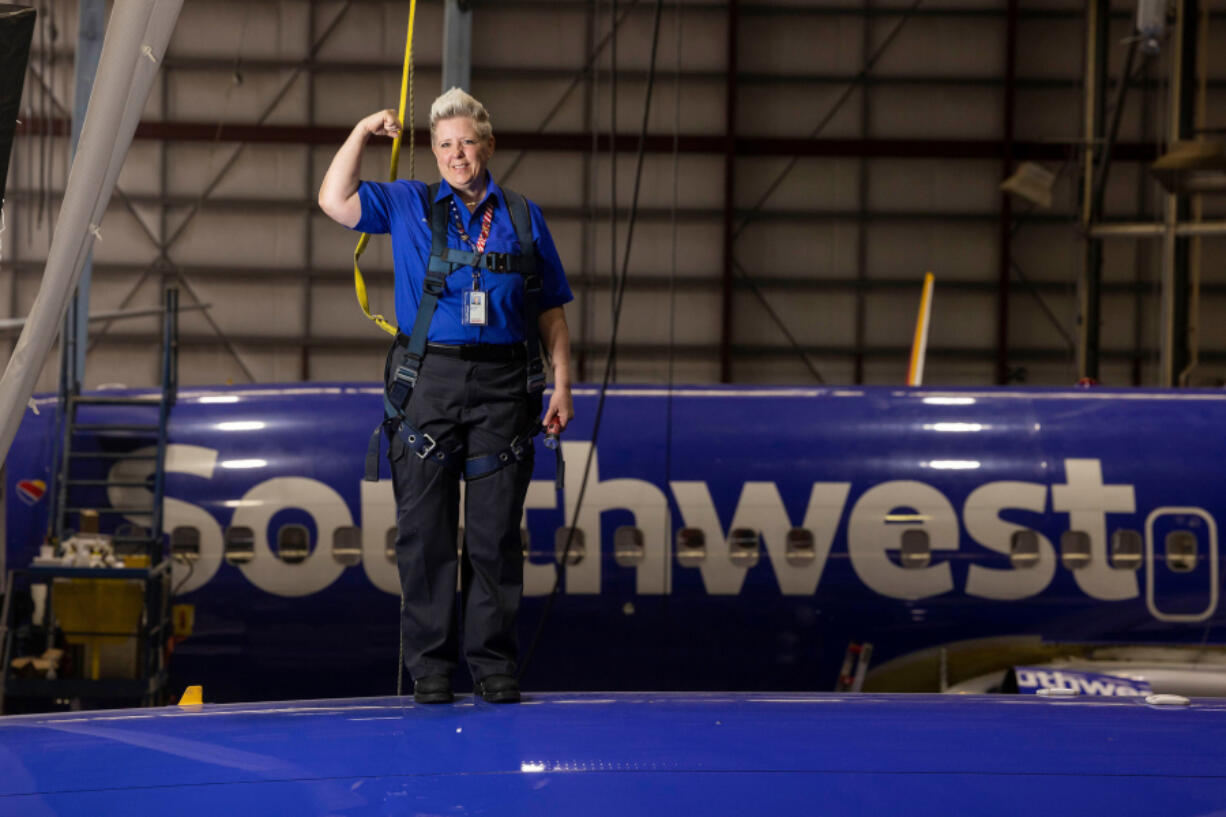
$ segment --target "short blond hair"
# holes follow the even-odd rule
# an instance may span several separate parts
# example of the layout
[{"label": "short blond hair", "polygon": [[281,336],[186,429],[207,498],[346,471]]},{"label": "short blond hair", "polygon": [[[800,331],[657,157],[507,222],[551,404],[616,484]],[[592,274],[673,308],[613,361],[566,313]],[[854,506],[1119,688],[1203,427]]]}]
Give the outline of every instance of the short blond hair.
[{"label": "short blond hair", "polygon": [[488,112],[481,102],[458,87],[453,87],[435,99],[432,104],[430,114],[430,129],[432,142],[434,141],[437,124],[443,120],[460,117],[466,117],[472,120],[478,136],[484,141],[492,135],[492,126]]}]

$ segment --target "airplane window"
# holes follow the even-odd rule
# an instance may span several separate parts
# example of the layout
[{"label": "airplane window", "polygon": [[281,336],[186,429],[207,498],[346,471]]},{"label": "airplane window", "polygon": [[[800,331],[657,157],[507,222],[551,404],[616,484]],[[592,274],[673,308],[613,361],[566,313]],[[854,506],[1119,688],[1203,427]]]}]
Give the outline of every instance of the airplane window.
[{"label": "airplane window", "polygon": [[1169,533],[1165,536],[1166,560],[1168,568],[1176,572],[1190,572],[1196,569],[1198,557],[1197,539],[1194,533],[1184,530],[1176,530]]},{"label": "airplane window", "polygon": [[343,565],[350,566],[359,564],[361,560],[361,529],[354,526],[337,527],[333,533],[333,556],[335,561]]},{"label": "airplane window", "polygon": [[622,526],[616,529],[614,539],[614,550],[615,560],[618,565],[624,567],[633,567],[643,563],[645,556],[645,549],[643,533],[635,526]]},{"label": "airplane window", "polygon": [[231,526],[226,528],[223,538],[225,558],[227,562],[237,565],[249,562],[254,558],[254,531],[248,526]]},{"label": "airplane window", "polygon": [[1112,567],[1116,569],[1129,570],[1137,570],[1141,566],[1143,558],[1143,541],[1140,533],[1134,530],[1120,529],[1112,533],[1110,553]]},{"label": "airplane window", "polygon": [[676,556],[679,563],[685,567],[696,567],[704,561],[706,556],[705,535],[701,529],[693,528],[683,528],[678,532],[676,542]]},{"label": "airplane window", "polygon": [[385,533],[385,553],[388,560],[395,563],[396,559],[396,552],[395,547],[398,536],[398,528],[394,526],[387,529]]},{"label": "airplane window", "polygon": [[900,556],[900,562],[904,568],[916,569],[926,567],[930,564],[931,558],[929,535],[924,529],[908,529],[903,531],[901,539]]},{"label": "airplane window", "polygon": [[170,551],[172,558],[188,561],[194,561],[200,557],[200,534],[199,529],[193,526],[179,526],[172,530],[170,536]]},{"label": "airplane window", "polygon": [[801,528],[793,528],[786,534],[786,559],[789,565],[797,567],[803,567],[813,562],[816,557],[814,537],[811,531]]},{"label": "airplane window", "polygon": [[1061,557],[1063,566],[1067,569],[1072,570],[1080,569],[1088,565],[1091,557],[1090,538],[1086,532],[1069,530],[1063,533],[1061,537]]},{"label": "airplane window", "polygon": [[297,524],[282,525],[278,531],[276,540],[277,548],[277,555],[285,562],[289,564],[297,564],[303,562],[310,554],[310,541],[309,532],[305,526]]},{"label": "airplane window", "polygon": [[583,529],[573,528],[573,539],[571,534],[572,528],[562,527],[555,530],[555,561],[561,563],[569,539],[570,545],[567,561],[567,565],[578,565],[584,557],[586,549]]},{"label": "airplane window", "polygon": [[733,564],[739,567],[747,568],[755,566],[760,558],[759,537],[757,530],[746,528],[735,528],[729,534],[728,541],[730,558]]},{"label": "airplane window", "polygon": [[1022,569],[1035,567],[1039,560],[1039,540],[1036,532],[1028,529],[1014,531],[1010,540],[1010,561],[1012,566],[1017,569]]}]

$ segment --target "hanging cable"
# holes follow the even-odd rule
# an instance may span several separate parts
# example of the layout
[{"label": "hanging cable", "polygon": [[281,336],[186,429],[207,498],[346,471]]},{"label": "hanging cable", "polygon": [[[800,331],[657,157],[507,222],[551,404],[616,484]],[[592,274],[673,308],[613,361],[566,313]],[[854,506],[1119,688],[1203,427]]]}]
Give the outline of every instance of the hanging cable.
[{"label": "hanging cable", "polygon": [[[617,32],[616,23],[618,0],[611,0],[610,17],[612,28],[610,50],[610,113],[609,136],[610,184],[610,209],[609,218],[610,240],[610,294],[617,290],[617,154],[616,148],[618,71],[617,56]],[[606,364],[612,366],[612,378],[616,380],[615,350],[611,344],[606,353]],[[616,307],[611,298],[611,321],[616,319]]]},{"label": "hanging cable", "polygon": [[[48,91],[45,84],[40,90],[38,105],[40,125],[38,130],[39,146],[38,184],[36,207],[37,225],[41,228],[46,212],[46,192],[45,187],[48,140],[50,125],[49,108],[47,103]],[[41,76],[49,76],[47,61],[47,15],[46,6],[40,2],[38,10],[41,21],[38,28],[39,67]],[[48,242],[50,234],[48,230]]]},{"label": "hanging cable", "polygon": [[678,266],[678,223],[677,216],[679,201],[679,152],[682,49],[682,4],[678,2],[675,8],[674,73],[674,97],[672,153],[672,193],[670,207],[670,269],[668,291],[669,297],[666,417],[665,436],[665,481],[671,480],[672,395],[675,371],[676,303],[676,289]]},{"label": "hanging cable", "polygon": [[532,640],[519,669],[519,677],[523,677],[539,643],[560,589],[562,572],[568,562],[592,469],[613,365],[630,259],[637,216],[649,116],[655,81],[655,71],[658,48],[660,23],[662,12],[662,0],[656,0],[653,24],[652,44],[643,114],[637,147],[635,177],[628,220],[626,240],[620,275],[617,280],[609,347],[592,428],[591,442],[586,459],[583,475],[565,545],[555,566],[554,582]]},{"label": "hanging cable", "polygon": [[[413,40],[417,0],[411,0],[410,5],[398,111],[398,117],[402,126],[399,134],[394,138],[390,160],[389,181],[396,181],[398,177],[398,168],[401,145],[405,130],[409,132],[410,178],[414,175],[415,127],[412,118],[405,122],[406,104],[411,104],[413,97]],[[363,232],[354,250],[354,283],[357,299],[365,315],[384,331],[394,336],[398,330],[381,315],[371,314],[366,284],[359,265],[359,260],[369,243],[370,235]]]},{"label": "hanging cable", "polygon": [[[673,393],[675,374],[676,310],[676,289],[678,266],[678,224],[677,215],[679,203],[679,142],[681,118],[680,112],[683,29],[682,22],[683,6],[679,1],[675,7],[674,70],[673,74],[674,86],[673,134],[672,145],[672,186],[670,208],[670,268],[668,294],[668,351],[664,457],[665,461],[665,484],[672,484],[673,419]],[[667,576],[670,557],[667,546],[662,555],[665,562],[663,575]],[[666,542],[671,538],[671,522],[667,522],[664,533]],[[668,594],[664,596],[667,604]]]},{"label": "hanging cable", "polygon": [[[37,96],[32,89],[23,94],[25,107],[24,120],[31,125],[23,130],[21,143],[25,156],[25,161],[16,165],[17,172],[24,171],[22,188],[27,191],[34,191],[34,180],[33,169],[35,165],[34,149],[36,134],[33,123],[36,118],[35,104]],[[32,246],[35,222],[33,208],[27,204],[23,209],[23,216],[20,222],[24,222],[26,246]],[[27,85],[34,72],[34,68],[31,63],[27,77]]]},{"label": "hanging cable", "polygon": [[[590,158],[588,162],[588,194],[585,201],[585,219],[584,228],[589,239],[583,277],[583,301],[580,307],[582,314],[580,329],[577,376],[580,381],[587,380],[588,342],[594,320],[595,311],[593,294],[593,282],[598,266],[598,226],[596,222],[595,208],[599,195],[599,133],[597,125],[600,107],[600,67],[596,51],[589,54],[588,66],[591,71],[591,94],[588,121],[591,137]],[[592,39],[599,31],[602,0],[592,0],[591,19]]]},{"label": "hanging cable", "polygon": [[[214,134],[209,146],[208,157],[208,171],[211,175],[215,174],[214,163],[225,125],[228,120],[230,105],[234,91],[242,85],[244,81],[243,68],[243,53],[250,26],[250,21],[253,5],[247,4],[244,12],[244,16],[232,67],[230,82],[224,94],[222,106]],[[159,254],[165,255],[164,248]]]},{"label": "hanging cable", "polygon": [[[51,123],[52,110],[49,102],[45,114],[47,121],[47,160],[45,166],[45,178],[43,189],[49,229],[52,227],[54,218],[52,189],[55,176],[55,160],[57,152],[54,148],[54,130]],[[47,62],[48,74],[53,88],[55,87],[57,63],[56,58],[56,49],[58,37],[57,17],[56,10],[57,4],[56,0],[50,0],[47,21],[49,32],[47,48],[48,52]],[[65,187],[67,174],[65,172],[64,181]],[[47,232],[50,237],[51,230]]]},{"label": "hanging cable", "polygon": [[195,560],[187,558],[184,556],[172,556],[173,561],[183,564],[186,568],[186,574],[174,588],[171,593],[172,597],[178,595],[182,589],[190,580],[194,572]]}]

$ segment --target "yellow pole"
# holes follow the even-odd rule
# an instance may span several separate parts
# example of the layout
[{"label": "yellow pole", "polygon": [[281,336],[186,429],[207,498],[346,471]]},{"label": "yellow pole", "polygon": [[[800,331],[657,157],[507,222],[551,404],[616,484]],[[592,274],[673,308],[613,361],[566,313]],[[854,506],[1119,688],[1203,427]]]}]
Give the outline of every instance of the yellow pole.
[{"label": "yellow pole", "polygon": [[934,283],[934,276],[932,272],[926,272],[923,283],[923,287],[912,347],[907,379],[907,386],[922,386],[924,364],[925,360]]}]

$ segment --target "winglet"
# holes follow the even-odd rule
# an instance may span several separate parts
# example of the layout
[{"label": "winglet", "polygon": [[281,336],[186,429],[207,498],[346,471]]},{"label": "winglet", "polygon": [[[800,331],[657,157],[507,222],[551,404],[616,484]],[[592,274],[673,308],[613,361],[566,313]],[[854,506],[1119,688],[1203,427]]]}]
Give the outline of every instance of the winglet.
[{"label": "winglet", "polygon": [[180,706],[197,706],[203,704],[202,686],[198,685],[193,685],[186,688],[178,704]]}]

